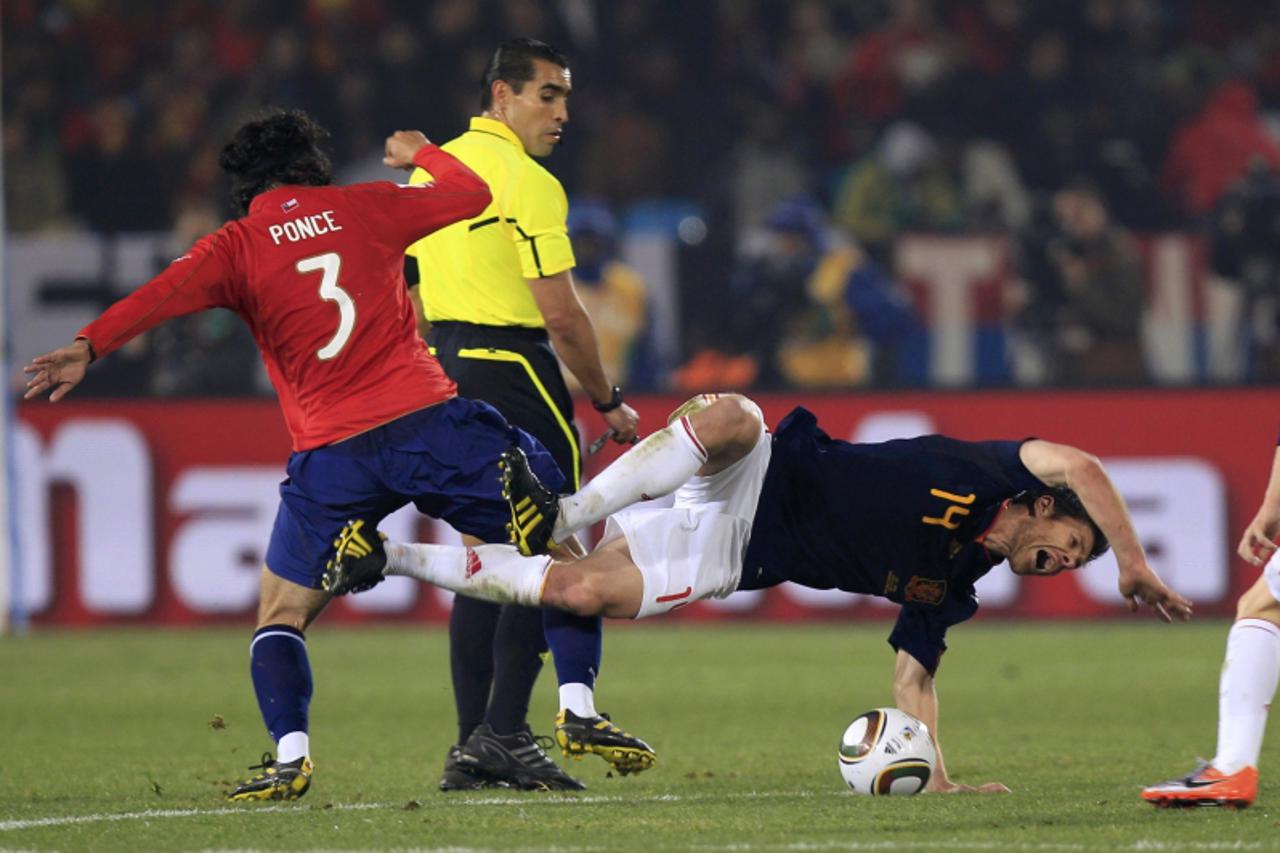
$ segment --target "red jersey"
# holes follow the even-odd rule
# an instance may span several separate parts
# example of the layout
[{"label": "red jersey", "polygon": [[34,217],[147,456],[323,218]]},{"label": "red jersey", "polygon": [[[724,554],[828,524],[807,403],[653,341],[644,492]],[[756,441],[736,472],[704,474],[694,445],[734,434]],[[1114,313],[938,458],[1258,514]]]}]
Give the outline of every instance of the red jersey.
[{"label": "red jersey", "polygon": [[404,249],[424,235],[482,212],[492,200],[486,183],[454,157],[429,144],[413,160],[436,178],[433,183],[407,187],[383,181],[343,187],[282,186],[255,196],[247,216],[228,223],[198,243],[163,272],[114,305],[76,336],[88,340],[97,356],[105,355],[166,319],[214,307],[230,308],[248,324],[257,342],[290,430],[294,451],[330,444],[456,395],[456,387],[421,340],[403,279]]}]

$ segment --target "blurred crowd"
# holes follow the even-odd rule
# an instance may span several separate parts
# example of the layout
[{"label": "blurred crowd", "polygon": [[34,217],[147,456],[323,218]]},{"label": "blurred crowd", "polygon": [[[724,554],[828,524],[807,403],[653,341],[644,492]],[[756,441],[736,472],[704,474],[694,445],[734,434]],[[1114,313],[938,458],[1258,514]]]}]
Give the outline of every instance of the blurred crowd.
[{"label": "blurred crowd", "polygon": [[[648,387],[848,387],[909,385],[923,320],[892,273],[894,239],[906,232],[1009,234],[1020,285],[1007,308],[1010,330],[1041,366],[1022,381],[1063,384],[1136,384],[1149,376],[1139,343],[1145,294],[1134,234],[1180,229],[1203,235],[1219,321],[1238,325],[1215,336],[1210,373],[1222,381],[1280,378],[1277,308],[1280,222],[1280,3],[1245,0],[1091,0],[1055,4],[1026,0],[630,0],[618,3],[588,0],[10,0],[2,6],[5,181],[8,227],[14,231],[165,231],[227,216],[215,158],[220,143],[253,109],[270,104],[304,107],[332,130],[333,157],[346,179],[377,177],[381,140],[393,128],[418,127],[439,142],[455,136],[476,109],[479,78],[492,47],[513,33],[543,38],[571,56],[574,85],[569,132],[548,165],[590,210],[577,220],[583,263],[578,276],[613,349],[619,372]],[[620,223],[634,206],[655,198],[687,198],[701,210],[708,229],[681,269],[681,365],[655,365],[647,339],[643,281],[616,266]],[[148,383],[157,394],[180,385],[169,378]]]}]

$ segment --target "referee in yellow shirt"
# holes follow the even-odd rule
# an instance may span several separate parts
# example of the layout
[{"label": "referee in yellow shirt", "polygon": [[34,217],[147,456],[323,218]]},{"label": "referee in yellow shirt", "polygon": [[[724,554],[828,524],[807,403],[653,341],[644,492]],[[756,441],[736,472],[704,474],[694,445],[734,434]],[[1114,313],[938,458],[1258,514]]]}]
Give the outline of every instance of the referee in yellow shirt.
[{"label": "referee in yellow shirt", "polygon": [[[494,200],[479,216],[435,232],[409,248],[405,270],[428,342],[463,396],[486,401],[549,448],[573,489],[580,486],[582,456],[573,422],[573,403],[561,372],[561,361],[579,382],[620,443],[634,440],[638,417],[604,372],[592,323],[575,290],[571,270],[575,263],[566,227],[567,198],[559,181],[531,158],[550,155],[567,123],[571,76],[565,56],[532,38],[505,42],[492,56],[482,83],[481,116],[472,118],[467,132],[441,146],[486,179]],[[534,789],[577,789],[585,786],[559,769],[533,739],[526,720],[531,692],[547,648],[545,632],[559,631],[572,659],[556,660],[561,710],[556,721],[556,740],[567,754],[598,753],[625,774],[651,766],[654,751],[595,712],[592,692],[600,661],[600,622],[555,611],[496,605],[458,596],[450,620],[451,664],[459,727],[458,743],[450,750],[440,785],[442,791],[500,785]],[[428,173],[417,169],[410,183],[430,181]]]}]

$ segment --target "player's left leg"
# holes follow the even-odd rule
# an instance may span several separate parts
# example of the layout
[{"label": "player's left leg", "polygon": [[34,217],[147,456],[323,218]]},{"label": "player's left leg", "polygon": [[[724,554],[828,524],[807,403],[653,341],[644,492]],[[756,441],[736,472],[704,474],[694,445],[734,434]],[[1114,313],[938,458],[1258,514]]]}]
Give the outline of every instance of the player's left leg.
[{"label": "player's left leg", "polygon": [[349,531],[343,547],[366,554],[382,547],[375,524],[405,502],[404,498],[386,488],[370,460],[381,461],[379,433],[395,427],[388,425],[340,443],[293,454],[290,458],[260,580],[258,624],[250,649],[251,676],[263,719],[276,745],[276,758],[265,755],[260,772],[228,793],[231,799],[295,799],[307,792],[313,767],[309,755],[308,715],[313,686],[304,632],[331,597],[320,584],[327,556],[335,546],[334,537],[346,521],[346,513],[354,511],[371,520],[368,529]]},{"label": "player's left leg", "polygon": [[1280,675],[1280,566],[1274,558],[1257,582],[1241,596],[1237,606],[1237,618],[1230,629],[1220,682],[1217,750],[1212,761],[1188,775],[1143,789],[1143,798],[1159,806],[1212,804],[1239,807],[1250,806],[1256,797],[1258,763],[1269,709]]},{"label": "player's left leg", "polygon": [[262,770],[227,793],[231,800],[261,800],[296,799],[307,792],[313,770],[309,754],[308,716],[313,687],[304,632],[329,600],[329,593],[302,586],[274,573],[264,564],[261,571],[258,623],[250,648],[251,674],[260,709],[268,731],[277,744],[276,756],[264,755],[262,764],[252,768]]},{"label": "player's left leg", "polygon": [[[731,466],[751,452],[764,428],[762,412],[754,402],[738,394],[698,396],[677,410],[668,426],[651,434],[609,466],[575,494],[559,498],[557,507],[545,509],[543,516],[556,519],[550,537],[556,541],[606,518],[624,507],[671,493],[695,475],[711,476]],[[514,493],[511,498],[518,502],[522,496]]]},{"label": "player's left leg", "polygon": [[472,547],[387,541],[368,555],[356,555],[338,546],[326,574],[325,584],[339,594],[346,594],[349,583],[377,576],[408,576],[452,591],[458,594],[496,603],[555,608],[586,617],[634,618],[640,609],[643,581],[627,549],[625,538],[605,544],[585,558],[563,560],[541,555],[526,557],[509,545],[489,544]]}]

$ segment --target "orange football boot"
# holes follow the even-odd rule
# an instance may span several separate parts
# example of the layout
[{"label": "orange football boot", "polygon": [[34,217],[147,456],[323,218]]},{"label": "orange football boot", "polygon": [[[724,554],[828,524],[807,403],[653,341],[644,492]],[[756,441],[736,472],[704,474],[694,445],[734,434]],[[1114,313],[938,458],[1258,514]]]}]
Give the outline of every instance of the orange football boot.
[{"label": "orange football boot", "polygon": [[1141,797],[1158,807],[1221,806],[1232,808],[1245,808],[1253,804],[1256,796],[1258,777],[1256,768],[1247,766],[1231,775],[1224,774],[1209,764],[1204,764],[1188,775],[1144,788]]}]

